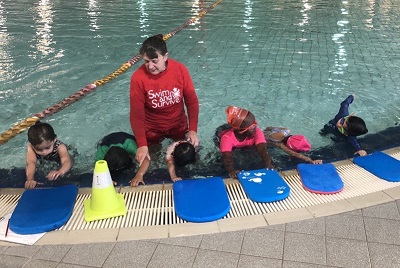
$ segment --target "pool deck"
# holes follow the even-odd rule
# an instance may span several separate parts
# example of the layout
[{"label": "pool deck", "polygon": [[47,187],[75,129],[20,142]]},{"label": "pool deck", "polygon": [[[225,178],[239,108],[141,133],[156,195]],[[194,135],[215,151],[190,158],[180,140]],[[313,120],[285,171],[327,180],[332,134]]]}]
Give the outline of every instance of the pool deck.
[{"label": "pool deck", "polygon": [[[175,224],[167,226],[147,226],[133,228],[74,230],[49,232],[33,246],[24,246],[0,241],[0,267],[297,267],[400,267],[400,186],[381,191],[333,202],[296,209],[251,216],[222,219],[214,222],[198,224],[192,223]],[[400,148],[395,148],[391,150],[399,152]]]}]

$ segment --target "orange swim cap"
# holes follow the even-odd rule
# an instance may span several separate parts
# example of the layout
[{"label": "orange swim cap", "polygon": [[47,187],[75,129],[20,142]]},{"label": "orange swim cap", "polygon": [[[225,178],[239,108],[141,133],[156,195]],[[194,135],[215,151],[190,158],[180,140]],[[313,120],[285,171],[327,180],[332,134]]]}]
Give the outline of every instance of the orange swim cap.
[{"label": "orange swim cap", "polygon": [[242,123],[246,117],[248,115],[249,111],[239,107],[234,106],[230,106],[226,109],[227,119],[227,123],[236,129],[240,129],[240,127]]}]

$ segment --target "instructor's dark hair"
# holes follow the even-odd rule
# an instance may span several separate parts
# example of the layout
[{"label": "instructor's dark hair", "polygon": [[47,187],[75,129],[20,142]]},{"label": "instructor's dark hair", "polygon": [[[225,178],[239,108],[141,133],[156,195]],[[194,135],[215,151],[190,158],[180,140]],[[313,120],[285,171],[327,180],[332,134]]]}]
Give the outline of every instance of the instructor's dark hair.
[{"label": "instructor's dark hair", "polygon": [[167,50],[166,42],[163,40],[163,36],[162,34],[158,34],[158,35],[153,36],[146,39],[143,43],[138,53],[142,56],[146,54],[150,59],[153,59],[158,57],[157,52],[164,56],[168,51]]}]

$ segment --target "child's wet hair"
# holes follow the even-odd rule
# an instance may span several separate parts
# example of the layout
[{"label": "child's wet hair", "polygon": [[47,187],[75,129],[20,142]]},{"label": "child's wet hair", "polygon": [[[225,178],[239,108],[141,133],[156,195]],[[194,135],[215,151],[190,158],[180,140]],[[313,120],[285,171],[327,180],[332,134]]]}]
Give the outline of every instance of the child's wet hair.
[{"label": "child's wet hair", "polygon": [[134,167],[134,163],[128,152],[123,149],[123,148],[116,146],[112,146],[107,152],[104,157],[104,159],[107,163],[110,173],[114,173],[115,174]]},{"label": "child's wet hair", "polygon": [[49,124],[47,123],[43,123],[39,121],[37,121],[34,125],[29,128],[28,133],[28,141],[34,146],[38,145],[45,141],[51,141],[55,140],[57,136],[54,131],[53,127]]},{"label": "child's wet hair", "polygon": [[146,39],[143,43],[139,51],[139,54],[143,56],[144,55],[146,54],[148,58],[153,59],[158,57],[157,52],[164,56],[167,52],[167,48],[166,43],[163,39],[163,35],[162,34],[158,34],[158,35],[153,36]]},{"label": "child's wet hair", "polygon": [[355,116],[351,116],[347,119],[347,123],[346,130],[349,136],[357,136],[362,135],[368,133],[368,129],[367,128],[364,120],[359,117]]},{"label": "child's wet hair", "polygon": [[176,165],[180,166],[184,166],[191,163],[194,163],[196,159],[195,160],[196,151],[194,146],[189,142],[185,142],[178,144],[175,148],[173,154],[174,161]]}]

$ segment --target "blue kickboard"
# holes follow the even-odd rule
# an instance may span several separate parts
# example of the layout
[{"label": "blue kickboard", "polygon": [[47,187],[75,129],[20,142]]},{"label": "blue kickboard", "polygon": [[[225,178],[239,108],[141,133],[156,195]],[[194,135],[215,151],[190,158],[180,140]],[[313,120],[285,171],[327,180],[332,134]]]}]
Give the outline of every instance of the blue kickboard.
[{"label": "blue kickboard", "polygon": [[198,179],[191,179],[178,181],[174,182],[173,187],[174,208],[177,215],[182,219],[191,222],[208,222],[220,219],[228,213],[230,209],[230,203],[224,182],[221,177],[210,177],[212,178]]},{"label": "blue kickboard", "polygon": [[78,192],[78,188],[75,184],[51,188],[35,189],[26,190],[22,195],[10,218],[9,229],[18,234],[33,234],[47,232],[58,228],[65,224],[71,216],[75,203]]},{"label": "blue kickboard", "polygon": [[243,171],[238,174],[238,179],[242,186],[249,199],[256,202],[272,202],[282,200],[288,197],[290,193],[290,188],[288,184],[282,178],[277,171],[264,169],[257,170]]},{"label": "blue kickboard", "polygon": [[355,157],[353,160],[354,163],[370,172],[371,173],[380,178],[392,182],[400,182],[400,161],[384,153],[380,152],[376,152],[369,155],[360,157]]},{"label": "blue kickboard", "polygon": [[323,194],[332,194],[340,192],[343,188],[344,184],[336,169],[334,165],[330,163],[325,164],[298,164],[297,170],[302,181],[303,187],[307,190],[314,193]]}]

